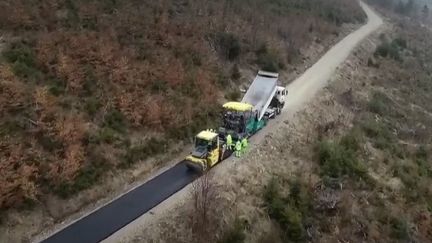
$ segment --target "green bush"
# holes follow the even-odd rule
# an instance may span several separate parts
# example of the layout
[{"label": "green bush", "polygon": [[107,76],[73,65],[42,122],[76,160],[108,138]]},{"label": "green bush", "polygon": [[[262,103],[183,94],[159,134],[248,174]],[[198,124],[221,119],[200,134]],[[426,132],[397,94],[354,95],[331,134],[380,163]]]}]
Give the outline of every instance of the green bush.
[{"label": "green bush", "polygon": [[420,159],[427,160],[429,156],[428,157],[428,152],[425,147],[426,146],[422,145],[417,149],[416,156],[416,157]]},{"label": "green bush", "polygon": [[389,113],[390,111],[389,105],[390,106],[391,105],[391,101],[387,96],[387,95],[379,91],[375,91],[372,95],[372,99],[369,101],[368,106],[369,110],[380,115],[384,115]]},{"label": "green bush", "polygon": [[3,119],[2,123],[1,121],[0,124],[0,136],[12,135],[21,134],[26,130],[26,127],[25,122],[20,119]]},{"label": "green bush", "polygon": [[380,44],[376,49],[374,54],[376,55],[374,56],[379,56],[386,57],[388,56],[388,52],[389,52],[388,48],[386,44]]},{"label": "green bush", "polygon": [[201,66],[203,62],[203,58],[200,52],[190,48],[191,49],[186,50],[186,54],[184,56],[183,54],[184,64],[186,67]]},{"label": "green bush", "polygon": [[392,45],[394,45],[400,47],[402,49],[406,49],[407,47],[407,41],[404,39],[400,37],[397,38],[396,38],[392,41]]},{"label": "green bush", "polygon": [[80,191],[84,190],[89,188],[98,182],[100,178],[107,169],[109,169],[109,165],[106,161],[101,155],[90,152],[87,165],[80,170],[78,174],[72,182],[64,182],[54,187],[54,193],[62,198],[66,199]]},{"label": "green bush", "polygon": [[66,18],[63,23],[64,27],[70,28],[74,28],[77,27],[80,21],[79,15],[79,11],[74,2],[75,1],[69,0],[65,0],[64,4],[67,10],[67,14]]},{"label": "green bush", "polygon": [[102,105],[98,98],[94,96],[90,97],[89,97],[86,99],[85,100],[84,108],[87,114],[92,117],[93,116],[97,113],[102,106]]},{"label": "green bush", "polygon": [[390,130],[390,128],[386,125],[371,118],[364,120],[361,125],[367,136],[373,139],[374,145],[376,147],[380,149],[394,149],[394,145],[393,143],[395,139],[395,137]]},{"label": "green bush", "polygon": [[257,59],[257,63],[260,67],[260,69],[271,72],[277,72],[281,69],[284,69],[285,65],[282,61],[280,57],[277,53],[276,50],[270,49],[269,49],[266,44],[264,44],[260,46],[260,47],[256,52]]},{"label": "green bush", "polygon": [[238,219],[236,219],[233,226],[225,232],[224,233],[222,237],[218,242],[221,243],[241,243],[245,242],[246,236],[245,232],[244,231],[244,223],[242,222]]},{"label": "green bush", "polygon": [[266,187],[264,191],[264,199],[266,208],[270,218],[276,221],[283,231],[285,238],[290,241],[301,241],[305,239],[304,219],[309,215],[312,204],[311,195],[304,185],[297,180],[291,183],[290,193],[287,197],[283,197],[280,193],[280,189],[277,181],[273,178]]},{"label": "green bush", "polygon": [[197,131],[199,130],[198,126],[197,126],[193,123],[194,124],[180,126],[178,127],[171,127],[166,130],[166,133],[167,137],[178,140],[182,140],[185,141],[191,138],[195,135],[195,131]]},{"label": "green bush", "polygon": [[280,194],[280,189],[278,184],[275,178],[272,178],[269,182],[265,188],[264,193],[264,199],[266,203],[267,209],[270,216],[270,217],[275,218],[279,218],[284,207],[284,204],[282,198]]},{"label": "green bush", "polygon": [[[23,201],[19,204],[17,205],[19,210],[25,210],[29,211],[33,209],[34,209],[38,202],[38,201],[32,198],[25,197]],[[1,219],[0,221],[1,223]]]},{"label": "green bush", "polygon": [[237,81],[241,78],[241,74],[239,68],[237,64],[235,64],[232,69],[231,72],[231,78],[236,81]]},{"label": "green bush", "polygon": [[9,49],[8,49],[3,52],[3,56],[6,60],[8,62],[12,64],[12,72],[19,77],[32,81],[38,81],[42,79],[43,75],[36,67],[35,55],[31,47],[25,42],[16,42],[11,45]]},{"label": "green bush", "polygon": [[163,139],[161,139],[151,138],[147,143],[146,149],[145,149],[149,155],[153,155],[158,154],[164,152],[166,152],[167,145],[167,141]]},{"label": "green bush", "polygon": [[284,213],[283,221],[280,222],[281,225],[283,225],[284,235],[290,240],[296,242],[303,241],[305,238],[305,231],[302,220],[303,221],[301,213],[299,212],[294,208],[288,206],[288,207],[285,208]]},{"label": "green bush", "polygon": [[93,31],[98,31],[97,22],[98,24],[97,19],[96,17],[83,17],[80,22],[81,22],[80,24],[81,28]]},{"label": "green bush", "polygon": [[240,55],[241,51],[241,47],[240,42],[236,36],[234,34],[230,33],[218,33],[216,37],[220,52],[222,53],[225,58],[231,61],[234,60]]},{"label": "green bush", "polygon": [[106,114],[105,115],[103,123],[103,126],[106,127],[110,128],[119,132],[125,132],[126,128],[126,120],[121,112],[115,109],[112,109]]},{"label": "green bush", "polygon": [[319,143],[317,151],[319,161],[321,165],[321,173],[326,176],[333,178],[339,178],[345,175],[353,176],[365,179],[367,176],[367,171],[365,167],[361,164],[357,158],[356,152],[352,149],[343,144],[335,142],[328,141],[324,141]]},{"label": "green bush", "polygon": [[356,127],[350,130],[350,131],[341,138],[340,143],[342,146],[353,151],[358,151],[361,149],[361,145],[363,142],[363,135],[361,131]]},{"label": "green bush", "polygon": [[204,129],[217,127],[220,123],[222,108],[219,104],[214,103],[213,105],[208,105],[204,107],[201,107],[201,112],[195,114],[193,122],[187,125],[180,125],[177,127],[169,127],[167,130],[167,138],[174,138],[172,139],[187,141],[194,137],[198,132]]},{"label": "green bush", "polygon": [[423,177],[425,176],[431,178],[432,178],[432,168],[430,164],[424,159],[416,159],[416,163],[418,167],[418,172],[419,176]]},{"label": "green bush", "polygon": [[395,239],[404,240],[408,240],[410,239],[410,235],[408,225],[406,221],[402,219],[396,217],[392,219],[390,223],[391,227],[391,237],[393,237]]},{"label": "green bush", "polygon": [[417,172],[414,167],[403,164],[398,162],[394,165],[392,169],[393,173],[393,176],[396,177],[400,178],[403,183],[408,190],[411,190],[416,188],[418,183],[418,176]]},{"label": "green bush", "polygon": [[152,93],[164,93],[168,88],[168,83],[166,81],[162,80],[153,80],[150,85],[150,89]]},{"label": "green bush", "polygon": [[215,80],[216,78],[216,83],[218,86],[218,87],[223,89],[229,86],[229,75],[225,74],[223,71],[219,70],[217,70]]},{"label": "green bush", "polygon": [[379,122],[372,118],[367,118],[366,120],[362,122],[361,126],[362,128],[365,132],[368,137],[372,138],[383,137],[388,140],[392,140],[393,136],[388,126],[387,126],[381,122]]},{"label": "green bush", "polygon": [[103,127],[98,131],[96,135],[95,135],[90,138],[90,142],[98,144],[101,143],[106,143],[110,144],[115,142],[119,137],[116,131],[108,127]]},{"label": "green bush", "polygon": [[10,63],[16,63],[16,62],[24,64],[31,67],[35,65],[35,58],[34,53],[31,47],[25,42],[18,42],[11,44],[10,48],[4,51],[3,54],[4,58]]},{"label": "green bush", "polygon": [[155,156],[153,155],[159,154],[163,152],[166,152],[167,145],[167,141],[163,139],[150,138],[146,143],[138,145],[131,146],[127,149],[126,154],[125,154],[123,163],[120,165],[123,167],[127,167],[140,160],[143,160],[150,156]]},{"label": "green bush", "polygon": [[19,77],[23,78],[27,80],[34,81],[40,81],[42,78],[43,77],[40,71],[34,68],[35,67],[28,66],[24,63],[20,62],[15,62],[12,66],[12,70],[15,75]]},{"label": "green bush", "polygon": [[241,92],[239,90],[235,89],[233,90],[232,90],[225,95],[225,98],[230,101],[239,101],[241,97]]},{"label": "green bush", "polygon": [[[185,48],[179,48],[173,49],[173,53],[175,57],[181,60],[186,70],[193,69],[194,66],[201,66],[203,63],[203,56],[200,52],[195,49],[191,47],[187,47]],[[147,50],[140,50],[141,55],[141,59],[148,59],[148,57],[151,53]]]},{"label": "green bush", "polygon": [[105,11],[109,14],[111,14],[115,12],[116,8],[118,8],[121,3],[121,1],[115,0],[106,0],[104,1],[100,1],[103,3],[104,11]]},{"label": "green bush", "polygon": [[396,38],[390,43],[384,40],[376,49],[374,55],[377,56],[381,56],[385,58],[388,57],[393,59],[397,61],[402,61],[402,59],[400,55],[400,51],[406,48],[407,48],[407,43],[405,39],[400,38]]},{"label": "green bush", "polygon": [[91,187],[91,186],[95,184],[103,172],[94,167],[96,166],[89,166],[84,169],[82,169],[76,178],[74,184],[73,183],[71,189],[74,193],[75,192],[81,191]]},{"label": "green bush", "polygon": [[400,40],[396,41],[392,41],[391,43],[385,42],[381,43],[376,49],[374,55],[376,56],[380,56],[386,58],[388,57],[393,59],[397,61],[402,61],[402,59],[400,55],[400,52],[401,46],[398,45],[400,44],[404,45],[403,42],[399,44]]},{"label": "green bush", "polygon": [[41,133],[40,132],[37,136],[38,143],[47,151],[49,152],[53,152],[64,149],[63,148],[63,143],[55,138],[51,136]]},{"label": "green bush", "polygon": [[49,83],[48,89],[50,93],[56,96],[58,96],[64,93],[66,89],[65,83],[58,80],[53,80],[53,81]]},{"label": "green bush", "polygon": [[199,99],[201,95],[201,91],[195,76],[191,73],[187,73],[187,78],[184,82],[179,85],[178,84],[178,89],[182,95],[188,97],[192,98]]},{"label": "green bush", "polygon": [[93,96],[97,89],[97,78],[94,72],[94,67],[90,65],[86,65],[85,68],[85,78],[82,89],[82,95],[87,96]]},{"label": "green bush", "polygon": [[277,62],[273,57],[269,56],[263,56],[259,58],[258,62],[261,70],[267,71],[270,72],[278,72],[279,70],[279,68]]},{"label": "green bush", "polygon": [[65,199],[71,196],[71,195],[76,192],[72,189],[71,184],[65,182],[63,183],[58,184],[60,185],[54,186],[53,185],[53,190],[52,188],[53,193],[64,199]]},{"label": "green bush", "polygon": [[369,67],[373,67],[378,68],[379,66],[379,64],[374,60],[370,57],[368,59],[367,66]]},{"label": "green bush", "polygon": [[312,208],[312,200],[313,202],[312,196],[310,192],[304,183],[301,183],[298,179],[294,179],[294,180],[290,182],[290,191],[288,199],[291,204],[301,213],[304,215],[308,215],[310,211]]}]

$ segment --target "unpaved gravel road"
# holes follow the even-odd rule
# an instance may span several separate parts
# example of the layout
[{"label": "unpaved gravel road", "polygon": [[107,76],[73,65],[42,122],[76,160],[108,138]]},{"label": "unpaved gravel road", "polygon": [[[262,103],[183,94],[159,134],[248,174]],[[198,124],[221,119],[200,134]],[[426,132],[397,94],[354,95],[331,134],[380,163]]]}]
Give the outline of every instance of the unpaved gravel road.
[{"label": "unpaved gravel road", "polygon": [[296,111],[312,98],[316,93],[318,91],[327,85],[328,81],[333,73],[340,64],[344,62],[353,49],[366,37],[380,27],[383,23],[382,19],[364,3],[360,2],[362,7],[368,16],[368,20],[367,24],[363,26],[340,41],[333,47],[315,64],[310,68],[301,76],[292,83],[288,85],[289,97],[284,110]]},{"label": "unpaved gravel road", "polygon": [[[289,95],[284,110],[283,115],[273,122],[264,130],[253,137],[251,142],[252,146],[257,146],[267,134],[277,130],[279,122],[287,120],[304,107],[314,97],[316,93],[327,85],[332,75],[338,66],[344,62],[354,48],[366,37],[378,29],[383,23],[382,19],[364,3],[360,2],[361,6],[368,17],[368,22],[360,28],[343,39],[334,46],[315,64],[304,73],[304,74],[288,85]],[[152,223],[163,217],[163,214],[170,209],[174,208],[181,201],[187,200],[191,188],[191,184],[169,198],[147,213],[138,218],[102,242],[127,242],[136,235],[140,234],[147,224]],[[236,158],[230,158],[213,169],[218,170],[229,165],[231,160],[239,160]]]}]

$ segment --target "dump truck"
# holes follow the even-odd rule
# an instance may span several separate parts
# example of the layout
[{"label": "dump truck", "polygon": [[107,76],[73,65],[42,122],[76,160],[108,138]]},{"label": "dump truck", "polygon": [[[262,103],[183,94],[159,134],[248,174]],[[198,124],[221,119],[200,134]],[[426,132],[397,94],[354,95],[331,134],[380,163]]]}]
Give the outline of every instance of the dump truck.
[{"label": "dump truck", "polygon": [[260,71],[248,89],[241,102],[230,101],[223,105],[222,119],[223,123],[217,132],[208,130],[200,132],[195,138],[195,150],[185,160],[188,168],[202,172],[208,170],[219,162],[232,154],[232,151],[226,149],[225,141],[228,134],[232,136],[234,142],[243,138],[251,136],[267,125],[268,119],[273,118],[280,113],[285,103],[285,99],[289,92],[283,87],[277,85],[279,74],[270,72]]},{"label": "dump truck", "polygon": [[265,118],[272,118],[280,113],[285,103],[285,97],[289,94],[285,87],[279,86],[277,85],[278,83],[279,74],[277,73],[263,71],[259,71],[257,75],[244,96],[241,102],[244,103],[251,104],[254,108],[254,109],[258,114],[258,120]]},{"label": "dump truck", "polygon": [[279,74],[270,72],[260,71],[248,89],[241,102],[229,102],[223,105],[223,123],[219,130],[219,134],[231,134],[234,139],[246,137],[250,137],[264,127],[267,123],[268,119],[274,118],[279,114],[280,114],[285,103],[285,98],[288,94],[288,91],[283,86],[277,86]]}]

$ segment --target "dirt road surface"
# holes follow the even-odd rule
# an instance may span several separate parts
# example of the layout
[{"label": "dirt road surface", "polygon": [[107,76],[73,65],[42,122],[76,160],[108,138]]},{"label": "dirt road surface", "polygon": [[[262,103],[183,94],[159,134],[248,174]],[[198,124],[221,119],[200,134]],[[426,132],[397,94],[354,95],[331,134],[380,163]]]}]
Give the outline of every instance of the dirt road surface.
[{"label": "dirt road surface", "polygon": [[[383,23],[382,19],[372,10],[365,4],[361,1],[361,5],[368,17],[368,22],[360,28],[343,39],[334,46],[315,64],[304,73],[304,74],[288,85],[289,95],[281,117],[274,121],[264,130],[253,137],[251,142],[252,146],[257,146],[267,134],[276,131],[280,123],[294,116],[294,114],[304,108],[307,103],[312,100],[317,92],[326,86],[338,66],[344,62],[351,52],[362,40],[380,27]],[[143,215],[103,241],[104,243],[119,242],[128,242],[134,235],[139,235],[146,226],[151,223],[156,222],[158,218],[162,218],[167,211],[176,207],[180,202],[184,202],[190,196],[191,184],[169,198],[147,213]],[[237,160],[242,160],[237,158],[232,158],[219,165],[213,170],[223,170]]]},{"label": "dirt road surface", "polygon": [[365,4],[361,1],[361,5],[368,17],[368,23],[346,37],[329,50],[321,59],[296,80],[287,87],[290,93],[287,103],[285,107],[285,111],[295,112],[311,99],[317,92],[328,84],[328,81],[333,73],[340,64],[345,61],[345,60],[351,52],[359,43],[361,41],[383,24],[382,19]]}]

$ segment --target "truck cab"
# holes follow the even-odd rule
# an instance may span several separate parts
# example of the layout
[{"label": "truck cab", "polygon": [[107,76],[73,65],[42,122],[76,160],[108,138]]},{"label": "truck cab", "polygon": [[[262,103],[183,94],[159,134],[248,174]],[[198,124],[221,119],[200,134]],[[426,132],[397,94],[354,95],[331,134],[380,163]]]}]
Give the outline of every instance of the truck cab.
[{"label": "truck cab", "polygon": [[280,114],[285,104],[285,100],[288,94],[288,90],[284,87],[280,86],[278,86],[277,85],[275,94],[273,98],[270,103],[269,107],[266,109],[265,114],[264,116],[269,119],[270,119],[277,117],[275,116]]},{"label": "truck cab", "polygon": [[197,171],[203,172],[207,170],[212,167],[219,162],[224,148],[223,143],[218,134],[214,132],[209,130],[205,130],[196,135],[194,145],[194,150],[185,160],[186,166],[190,169]]},{"label": "truck cab", "polygon": [[282,108],[285,103],[285,99],[288,94],[288,90],[284,87],[280,86],[277,86],[277,90],[275,96],[274,95],[275,100],[277,100],[279,104],[282,104]]}]

